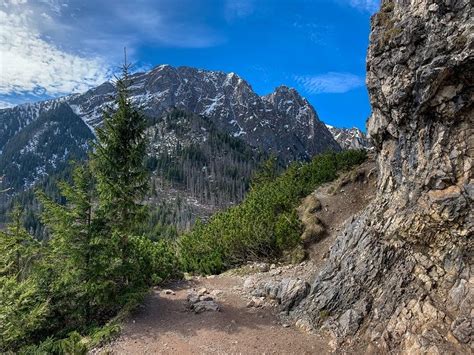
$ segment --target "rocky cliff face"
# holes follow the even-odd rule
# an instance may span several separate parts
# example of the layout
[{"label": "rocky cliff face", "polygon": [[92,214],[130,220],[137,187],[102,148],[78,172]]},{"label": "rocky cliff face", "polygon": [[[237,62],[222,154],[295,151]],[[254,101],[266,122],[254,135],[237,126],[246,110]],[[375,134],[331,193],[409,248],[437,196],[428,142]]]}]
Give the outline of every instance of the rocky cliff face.
[{"label": "rocky cliff face", "polygon": [[350,222],[338,238],[323,269],[315,279],[310,294],[292,315],[308,318],[315,327],[323,325],[334,333],[338,339],[348,341],[356,334],[370,342],[371,346],[388,350],[397,349],[411,353],[439,353],[452,352],[467,353],[471,352],[474,296],[473,253],[473,223],[472,202],[474,191],[472,179],[474,70],[472,19],[472,2],[468,0],[384,0],[379,13],[373,17],[367,64],[367,80],[373,112],[368,124],[368,132],[375,144],[379,174],[377,196],[370,206]]}]

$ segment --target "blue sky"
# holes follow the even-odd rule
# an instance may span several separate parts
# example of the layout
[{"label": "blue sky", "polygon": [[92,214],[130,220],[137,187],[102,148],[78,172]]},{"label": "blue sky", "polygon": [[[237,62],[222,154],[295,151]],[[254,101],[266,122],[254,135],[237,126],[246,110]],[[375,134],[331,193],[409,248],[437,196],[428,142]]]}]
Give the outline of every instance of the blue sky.
[{"label": "blue sky", "polygon": [[122,60],[123,46],[127,47],[129,57],[139,71],[161,64],[185,65],[214,70],[233,71],[248,81],[258,94],[266,94],[282,83],[295,88],[312,103],[323,121],[336,126],[356,126],[363,129],[370,110],[365,83],[365,58],[368,41],[370,17],[378,8],[378,0],[101,0],[0,0],[0,106],[7,106],[86,90],[107,80]]}]

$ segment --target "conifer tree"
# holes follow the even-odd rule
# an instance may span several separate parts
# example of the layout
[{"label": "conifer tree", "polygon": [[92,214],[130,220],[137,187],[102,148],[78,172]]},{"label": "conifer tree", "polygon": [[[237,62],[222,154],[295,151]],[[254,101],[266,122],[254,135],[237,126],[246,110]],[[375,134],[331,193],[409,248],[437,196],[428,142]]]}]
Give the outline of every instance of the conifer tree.
[{"label": "conifer tree", "polygon": [[129,96],[130,78],[129,74],[130,66],[127,62],[125,54],[125,61],[122,67],[122,74],[116,81],[116,87],[115,108],[110,108],[104,112],[103,126],[97,129],[97,140],[93,147],[91,155],[91,167],[96,178],[99,203],[99,208],[98,212],[102,221],[102,234],[106,235],[113,240],[118,240],[118,245],[121,261],[116,271],[121,287],[128,287],[136,267],[131,260],[130,237],[140,230],[140,225],[146,223],[147,215],[145,206],[142,202],[149,188],[149,175],[146,165],[146,156],[147,142],[145,134],[146,126],[146,119],[133,104]]},{"label": "conifer tree", "polygon": [[[62,197],[66,198],[66,204],[60,204],[53,201],[42,192],[37,193],[44,208],[42,218],[50,233],[49,249],[47,267],[57,275],[53,286],[62,296],[57,298],[58,302],[62,302],[62,312],[68,312],[70,319],[77,318],[77,322],[84,320],[90,320],[92,316],[91,304],[95,298],[101,298],[101,285],[107,278],[103,271],[111,261],[99,263],[103,258],[105,249],[113,249],[112,241],[100,237],[96,232],[95,226],[97,222],[94,215],[95,191],[94,180],[88,165],[84,164],[74,168],[71,185],[63,181],[59,184]],[[81,307],[77,307],[77,303],[81,303]]]},{"label": "conifer tree", "polygon": [[16,206],[11,215],[12,221],[8,226],[6,231],[0,231],[0,255],[2,256],[0,259],[0,276],[6,275],[15,277],[17,281],[21,281],[25,279],[28,274],[34,260],[38,256],[40,245],[38,241],[36,240],[24,229],[22,221],[22,210]]},{"label": "conifer tree", "polygon": [[276,156],[272,155],[265,161],[263,163],[254,175],[251,182],[251,187],[254,188],[259,185],[273,181],[278,175],[278,160]]},{"label": "conifer tree", "polygon": [[143,222],[145,217],[144,208],[141,202],[148,190],[148,182],[149,178],[145,163],[147,142],[145,137],[146,121],[145,117],[135,108],[130,99],[129,94],[130,79],[129,74],[130,66],[125,59],[121,77],[116,80],[115,110],[110,108],[104,112],[103,126],[97,129],[97,141],[93,148],[92,159],[92,166],[98,183],[97,188],[100,201],[101,214],[109,221],[114,221],[110,225],[113,230],[126,234],[134,231],[138,223]]}]

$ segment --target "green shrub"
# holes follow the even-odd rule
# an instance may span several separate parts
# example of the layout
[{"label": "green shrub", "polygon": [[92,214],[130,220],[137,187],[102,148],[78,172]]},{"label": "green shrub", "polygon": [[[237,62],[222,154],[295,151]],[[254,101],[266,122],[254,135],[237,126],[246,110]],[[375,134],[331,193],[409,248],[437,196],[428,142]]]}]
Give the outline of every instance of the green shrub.
[{"label": "green shrub", "polygon": [[295,210],[294,209],[289,212],[281,213],[276,219],[274,227],[274,232],[276,245],[275,246],[277,249],[282,250],[293,249],[299,244],[300,240],[300,236],[302,232],[302,227],[299,220]]},{"label": "green shrub", "polygon": [[45,355],[49,354],[60,355],[66,354],[83,355],[87,354],[87,349],[86,345],[82,342],[82,338],[80,334],[76,332],[72,332],[69,336],[63,339],[55,340],[57,339],[49,338],[38,345],[32,345],[25,347],[20,350],[20,353],[26,355]]},{"label": "green shrub", "polygon": [[16,348],[25,344],[26,340],[45,326],[46,318],[49,312],[49,305],[47,300],[38,297],[38,287],[36,283],[31,280],[18,282],[15,277],[2,276],[0,279],[0,352]]},{"label": "green shrub", "polygon": [[264,179],[260,184],[252,184],[252,188],[242,203],[227,210],[216,214],[206,224],[198,223],[192,231],[178,238],[178,256],[184,271],[207,274],[218,273],[249,260],[256,260],[264,258],[277,258],[282,256],[284,252],[299,247],[300,243],[301,226],[295,211],[300,199],[310,193],[320,184],[334,180],[339,173],[363,162],[366,158],[366,153],[362,151],[347,151],[340,153],[330,153],[317,156],[310,162],[305,164],[297,163],[292,164],[282,175],[272,180]]},{"label": "green shrub", "polygon": [[175,252],[175,248],[171,241],[164,239],[157,241],[153,241],[144,236],[134,236],[129,239],[133,266],[138,271],[134,274],[136,278],[141,278],[141,283],[144,287],[156,285],[161,282],[179,276],[179,266]]}]

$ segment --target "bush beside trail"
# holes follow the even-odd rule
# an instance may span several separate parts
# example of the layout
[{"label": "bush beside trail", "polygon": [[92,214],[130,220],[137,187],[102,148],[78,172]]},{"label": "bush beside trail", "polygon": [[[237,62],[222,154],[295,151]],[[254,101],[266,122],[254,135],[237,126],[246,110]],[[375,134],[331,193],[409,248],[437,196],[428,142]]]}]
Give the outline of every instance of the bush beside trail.
[{"label": "bush beside trail", "polygon": [[208,274],[218,273],[247,261],[252,260],[280,258],[284,255],[302,248],[302,243],[300,239],[302,228],[295,209],[301,198],[309,194],[317,187],[322,184],[336,179],[339,173],[363,162],[367,157],[365,151],[347,151],[340,153],[329,153],[317,156],[310,163],[294,163],[282,174],[276,178],[260,179],[258,183],[252,187],[244,201],[240,204],[225,211],[216,214],[206,223],[198,223],[192,231],[178,238],[178,256],[184,271],[197,273]]}]

